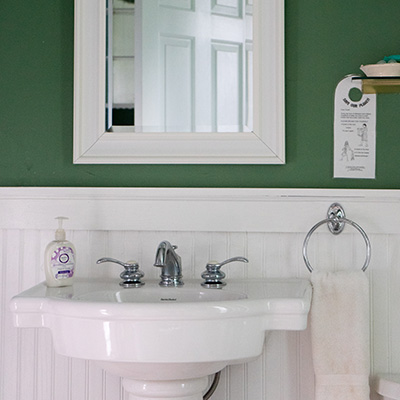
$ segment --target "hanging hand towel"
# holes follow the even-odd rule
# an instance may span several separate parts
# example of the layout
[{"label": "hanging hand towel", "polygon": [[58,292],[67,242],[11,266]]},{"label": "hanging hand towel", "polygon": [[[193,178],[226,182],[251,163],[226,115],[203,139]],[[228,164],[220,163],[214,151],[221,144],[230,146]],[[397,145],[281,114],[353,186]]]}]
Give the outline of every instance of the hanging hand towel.
[{"label": "hanging hand towel", "polygon": [[361,271],[345,272],[323,272],[313,271],[311,278],[313,289],[313,297],[311,311],[311,324],[312,348],[315,377],[315,400],[369,400],[369,372],[370,368],[369,345],[369,284],[365,273]]}]

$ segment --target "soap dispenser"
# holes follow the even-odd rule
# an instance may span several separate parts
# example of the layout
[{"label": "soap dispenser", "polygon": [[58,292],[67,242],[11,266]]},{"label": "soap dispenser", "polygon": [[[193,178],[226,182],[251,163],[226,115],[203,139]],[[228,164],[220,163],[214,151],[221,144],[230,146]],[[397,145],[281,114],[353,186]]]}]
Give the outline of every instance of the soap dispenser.
[{"label": "soap dispenser", "polygon": [[76,251],[74,245],[66,239],[66,233],[62,226],[64,220],[69,219],[65,217],[57,217],[58,223],[58,228],[55,233],[55,240],[48,244],[45,250],[44,269],[45,267],[46,283],[50,287],[71,286],[73,282],[73,276],[75,271],[76,257]]}]

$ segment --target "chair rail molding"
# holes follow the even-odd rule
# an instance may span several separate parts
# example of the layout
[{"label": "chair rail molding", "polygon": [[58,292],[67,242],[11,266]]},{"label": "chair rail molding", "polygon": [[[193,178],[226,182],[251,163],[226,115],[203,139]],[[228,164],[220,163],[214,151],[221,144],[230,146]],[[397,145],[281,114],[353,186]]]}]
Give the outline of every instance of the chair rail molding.
[{"label": "chair rail molding", "polygon": [[210,188],[53,188],[49,187],[15,188],[2,187],[0,191],[0,228],[15,229],[53,229],[55,217],[60,215],[69,216],[68,229],[89,230],[132,230],[157,231],[264,232],[308,232],[311,226],[325,217],[328,207],[334,202],[339,202],[345,207],[347,216],[361,224],[368,233],[400,233],[400,191],[394,190],[311,189],[262,189]]}]

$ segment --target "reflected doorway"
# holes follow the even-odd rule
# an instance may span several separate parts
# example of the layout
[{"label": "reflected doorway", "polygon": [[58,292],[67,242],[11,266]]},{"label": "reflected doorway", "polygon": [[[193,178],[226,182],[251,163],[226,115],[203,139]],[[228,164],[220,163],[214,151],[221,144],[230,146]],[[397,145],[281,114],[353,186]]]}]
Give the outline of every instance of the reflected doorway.
[{"label": "reflected doorway", "polygon": [[106,97],[107,111],[106,126],[109,131],[114,126],[135,126],[136,132],[248,132],[253,130],[253,65],[252,0],[107,0],[107,90]]}]

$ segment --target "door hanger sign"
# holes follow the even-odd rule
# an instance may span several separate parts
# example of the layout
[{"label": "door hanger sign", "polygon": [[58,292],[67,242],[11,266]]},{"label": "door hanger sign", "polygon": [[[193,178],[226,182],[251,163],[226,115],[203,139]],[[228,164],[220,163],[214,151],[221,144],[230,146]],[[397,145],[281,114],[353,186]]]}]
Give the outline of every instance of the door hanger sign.
[{"label": "door hanger sign", "polygon": [[362,85],[361,80],[352,80],[357,75],[349,75],[339,82],[336,88],[335,94],[334,129],[334,178],[348,178],[371,179],[375,179],[376,147],[376,94],[362,95],[361,99],[356,101],[350,99],[349,95],[350,89],[355,88],[361,91]]}]

